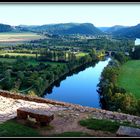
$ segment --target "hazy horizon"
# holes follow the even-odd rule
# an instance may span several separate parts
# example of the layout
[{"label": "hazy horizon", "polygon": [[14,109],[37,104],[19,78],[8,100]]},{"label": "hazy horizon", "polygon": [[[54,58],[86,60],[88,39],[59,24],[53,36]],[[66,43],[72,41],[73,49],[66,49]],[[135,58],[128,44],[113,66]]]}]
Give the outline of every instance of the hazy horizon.
[{"label": "hazy horizon", "polygon": [[80,4],[82,3],[76,4],[63,4],[59,3],[59,4],[42,3],[36,4],[37,3],[22,4],[24,3],[18,4],[9,4],[2,4],[1,2],[0,7],[0,13],[4,13],[0,15],[0,23],[7,24],[14,26],[23,25],[42,25],[49,24],[70,23],[92,23],[94,26],[99,27],[109,27],[117,25],[128,26],[134,26],[140,23],[140,3],[133,3],[129,4],[129,3],[124,4],[124,3],[115,4],[105,3],[107,4],[101,3],[93,3],[87,4],[89,3]]}]

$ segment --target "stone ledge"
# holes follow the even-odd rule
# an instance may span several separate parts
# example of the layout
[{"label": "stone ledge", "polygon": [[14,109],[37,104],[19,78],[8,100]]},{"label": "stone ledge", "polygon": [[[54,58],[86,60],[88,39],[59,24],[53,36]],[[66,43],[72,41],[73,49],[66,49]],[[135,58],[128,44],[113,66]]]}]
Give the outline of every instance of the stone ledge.
[{"label": "stone ledge", "polygon": [[119,121],[127,121],[131,123],[133,123],[137,125],[140,125],[140,117],[138,116],[136,116],[128,114],[116,112],[105,110],[89,107],[79,105],[70,103],[62,102],[48,99],[39,97],[33,97],[25,95],[22,95],[17,93],[13,93],[8,91],[0,90],[0,96],[2,96],[8,98],[19,99],[27,101],[30,101],[38,103],[42,103],[51,104],[57,106],[65,107],[70,110],[78,111],[83,112],[87,112],[93,114],[93,118],[95,115],[97,118],[108,119]]},{"label": "stone ledge", "polygon": [[41,103],[48,103],[54,105],[59,105],[67,107],[72,107],[70,108],[75,109],[77,110],[82,109],[86,111],[89,109],[89,110],[96,111],[101,111],[98,109],[93,108],[89,107],[86,107],[76,104],[67,103],[53,100],[41,98],[42,97],[32,97],[27,95],[23,95],[15,93],[9,92],[10,91],[0,90],[0,95],[8,98],[18,99],[22,99],[23,100],[36,102]]}]

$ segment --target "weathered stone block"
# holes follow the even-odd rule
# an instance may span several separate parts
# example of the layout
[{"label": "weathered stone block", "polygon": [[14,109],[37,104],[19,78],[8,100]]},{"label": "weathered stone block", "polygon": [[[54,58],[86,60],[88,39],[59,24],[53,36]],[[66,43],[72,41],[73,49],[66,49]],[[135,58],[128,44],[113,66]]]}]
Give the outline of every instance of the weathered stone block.
[{"label": "weathered stone block", "polygon": [[44,110],[38,110],[27,108],[20,108],[18,109],[17,110],[17,118],[20,119],[27,119],[28,116],[32,118],[35,118],[38,124],[45,125],[49,124],[54,118],[54,114],[50,113],[51,112],[47,112]]},{"label": "weathered stone block", "polygon": [[117,136],[121,136],[132,137],[139,137],[140,135],[140,129],[131,127],[122,126],[121,125],[116,133]]}]

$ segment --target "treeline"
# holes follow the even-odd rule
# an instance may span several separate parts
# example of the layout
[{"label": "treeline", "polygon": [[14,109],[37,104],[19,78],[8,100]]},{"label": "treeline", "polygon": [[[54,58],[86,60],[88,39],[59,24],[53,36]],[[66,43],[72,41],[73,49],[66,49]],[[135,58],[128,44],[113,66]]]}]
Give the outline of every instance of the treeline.
[{"label": "treeline", "polygon": [[[120,38],[102,37],[93,39],[79,38],[70,38],[61,36],[58,38],[54,38],[54,37],[32,41],[28,43],[24,44],[14,45],[16,46],[11,46],[7,47],[6,50],[9,48],[10,51],[11,49],[15,51],[18,50],[22,50],[24,51],[25,49],[30,51],[31,50],[36,50],[47,49],[65,51],[71,50],[75,50],[77,49],[81,51],[88,52],[89,50],[95,48],[93,49],[99,50],[103,49],[107,51],[117,51],[121,52],[121,51],[125,52],[129,52],[135,45],[135,40],[133,39],[122,38],[121,40]],[[0,49],[6,49],[2,47],[1,47]]]},{"label": "treeline", "polygon": [[126,52],[130,51],[130,50],[134,45],[134,40],[126,39],[121,39],[113,38],[107,39],[104,37],[100,38],[102,39],[88,39],[87,41],[88,47],[93,47],[97,49],[101,49],[101,48],[107,51],[121,51]]},{"label": "treeline", "polygon": [[131,53],[130,54],[132,59],[140,59],[140,45],[136,46],[133,48]]},{"label": "treeline", "polygon": [[53,61],[58,62],[66,62],[74,60],[76,60],[76,56],[74,52],[62,51],[58,51],[45,49],[44,51],[40,51],[40,56],[37,56],[37,59],[43,61],[52,61],[55,62]]},{"label": "treeline", "polygon": [[41,40],[34,41],[34,45],[35,43],[39,43],[41,45],[45,45],[49,47],[51,46],[55,47],[56,46],[63,46],[78,47],[82,50],[86,50],[85,51],[92,48],[96,48],[98,50],[103,49],[107,51],[111,50],[112,51],[125,51],[123,52],[127,51],[127,52],[131,50],[132,46],[133,48],[135,44],[135,40],[133,39],[121,38],[123,39],[117,38],[111,38],[103,37],[92,39],[85,39],[87,38],[82,39],[78,38],[80,39],[75,38],[77,39],[65,38],[61,37],[57,39],[56,38],[52,38]]},{"label": "treeline", "polygon": [[94,51],[91,51],[90,54],[79,58],[80,59],[72,59],[72,61],[65,63],[55,64],[57,65],[45,64],[47,63],[36,61],[39,62],[35,65],[30,64],[27,60],[26,62],[25,59],[19,58],[14,62],[12,63],[4,62],[0,62],[0,88],[6,90],[14,91],[15,92],[19,92],[24,94],[33,95],[42,96],[46,88],[48,88],[53,83],[64,75],[74,70],[75,69],[80,67],[88,63],[90,63],[94,61],[98,61],[98,58],[97,53],[96,55]]},{"label": "treeline", "polygon": [[[1,78],[0,83],[1,89],[9,90],[17,92],[20,92],[24,94],[34,95],[41,96],[43,92],[46,88],[52,82],[56,79],[63,74],[64,70],[66,70],[66,65],[62,65],[58,64],[54,66],[52,65],[46,64],[41,62],[36,65],[32,65],[30,64],[24,59],[19,58],[17,61],[11,64],[11,63],[0,62],[0,71],[1,73],[0,80]],[[30,90],[27,90],[28,89]]]},{"label": "treeline", "polygon": [[18,55],[12,55],[7,54],[3,55],[0,55],[0,58],[16,59],[21,58],[25,59],[25,61],[28,60],[35,60],[36,56],[35,57],[31,56],[28,56],[24,55],[26,56],[22,55],[24,56]]},{"label": "treeline", "polygon": [[136,99],[131,93],[127,93],[125,89],[121,87],[118,87],[117,82],[117,78],[119,74],[120,66],[128,60],[129,60],[128,56],[126,56],[122,53],[118,53],[113,57],[116,59],[112,59],[108,65],[109,66],[105,67],[101,75],[100,83],[98,85],[99,88],[98,91],[100,95],[100,99],[102,108],[105,109],[113,111],[117,111],[127,113],[136,115],[140,115],[140,111],[139,107],[140,103],[140,100],[136,100]]}]

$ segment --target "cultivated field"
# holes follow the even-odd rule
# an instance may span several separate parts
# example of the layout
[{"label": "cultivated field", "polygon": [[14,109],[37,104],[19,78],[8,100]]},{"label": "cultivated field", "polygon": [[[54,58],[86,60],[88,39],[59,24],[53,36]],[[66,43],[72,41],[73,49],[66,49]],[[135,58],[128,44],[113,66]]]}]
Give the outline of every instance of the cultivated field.
[{"label": "cultivated field", "polygon": [[22,56],[33,57],[37,56],[35,54],[31,54],[23,53],[4,53],[0,55],[4,55],[5,57],[5,55],[14,56]]},{"label": "cultivated field", "polygon": [[88,54],[89,53],[80,52],[76,54],[76,57],[82,57]]},{"label": "cultivated field", "polygon": [[9,33],[5,32],[7,33],[0,33],[0,43],[9,42],[15,42],[28,41],[40,39],[44,38],[44,36],[39,35],[35,33],[26,32],[20,33]]},{"label": "cultivated field", "polygon": [[133,93],[136,97],[136,98],[140,98],[140,60],[132,60],[130,61],[129,61],[122,66],[120,72],[118,79],[118,81],[117,81],[119,86],[122,87],[128,91],[126,92],[129,92]]},{"label": "cultivated field", "polygon": [[[14,58],[0,58],[0,62],[7,62],[12,63],[16,61],[18,59]],[[28,64],[29,65],[33,65],[33,66],[37,65],[42,61],[30,60],[25,60]],[[57,62],[42,62],[45,64],[49,64],[55,66],[57,66],[57,64],[62,65],[66,64],[65,63]]]}]

